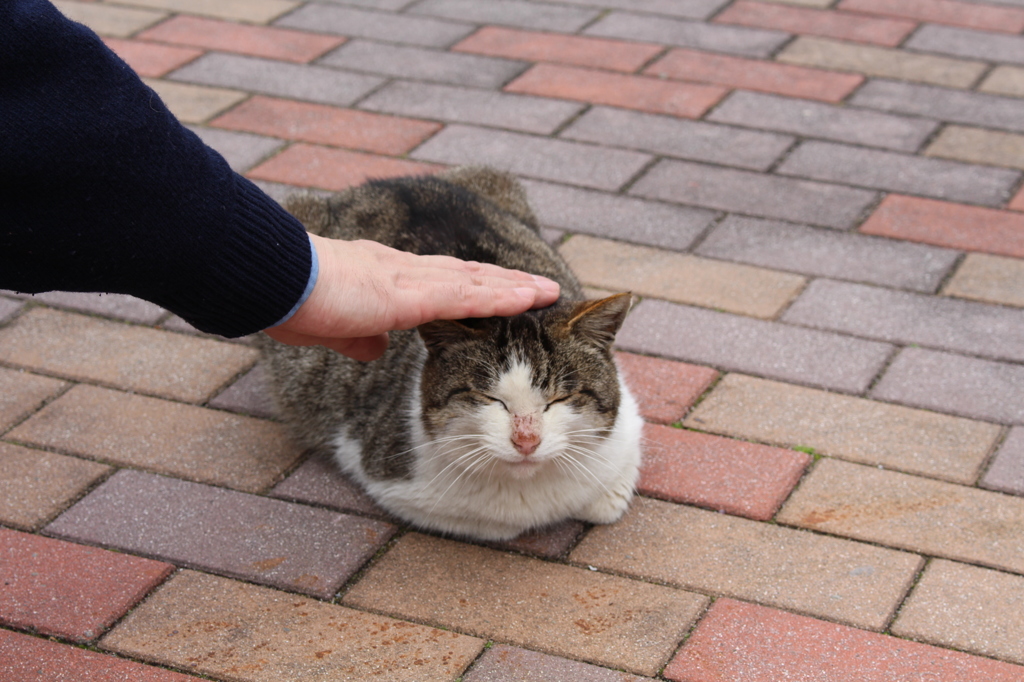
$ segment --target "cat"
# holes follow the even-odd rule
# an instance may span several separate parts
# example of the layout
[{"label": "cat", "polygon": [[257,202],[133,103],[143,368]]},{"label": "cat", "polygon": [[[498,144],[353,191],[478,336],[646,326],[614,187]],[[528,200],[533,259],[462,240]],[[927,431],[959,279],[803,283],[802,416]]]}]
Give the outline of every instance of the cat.
[{"label": "cat", "polygon": [[383,358],[364,364],[320,347],[290,347],[260,335],[275,402],[295,438],[305,447],[326,452],[387,511],[419,528],[484,540],[503,540],[570,517],[600,524],[613,523],[627,511],[638,477],[642,423],[635,401],[618,374],[611,351],[613,339],[633,301],[629,293],[585,301],[580,284],[558,253],[541,238],[539,226],[520,183],[512,176],[489,168],[465,167],[430,176],[371,181],[327,198],[307,195],[291,198],[285,207],[312,232],[329,238],[374,240],[411,253],[448,255],[543,275],[560,283],[562,295],[554,305],[511,317],[428,322],[413,330],[393,332]]}]

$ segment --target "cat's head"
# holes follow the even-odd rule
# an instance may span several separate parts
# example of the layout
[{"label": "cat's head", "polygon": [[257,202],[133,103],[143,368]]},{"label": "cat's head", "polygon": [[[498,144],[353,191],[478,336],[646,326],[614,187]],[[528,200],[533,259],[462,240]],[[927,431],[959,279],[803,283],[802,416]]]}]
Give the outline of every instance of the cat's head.
[{"label": "cat's head", "polygon": [[505,475],[527,479],[546,466],[593,469],[602,441],[609,437],[621,404],[618,377],[611,353],[611,345],[633,301],[629,293],[598,300],[558,304],[511,317],[429,322],[417,328],[429,352],[421,378],[422,418],[427,438],[438,443],[451,462],[461,458],[461,468],[488,471],[489,476]]}]

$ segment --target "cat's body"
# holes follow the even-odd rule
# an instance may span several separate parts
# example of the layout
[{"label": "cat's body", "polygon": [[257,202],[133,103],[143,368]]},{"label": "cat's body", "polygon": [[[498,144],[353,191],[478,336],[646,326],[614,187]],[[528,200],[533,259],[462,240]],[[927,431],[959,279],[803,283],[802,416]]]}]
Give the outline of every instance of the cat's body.
[{"label": "cat's body", "polygon": [[330,238],[374,240],[413,253],[449,255],[544,275],[559,282],[563,292],[556,305],[513,317],[428,323],[415,330],[392,332],[385,356],[371,363],[360,363],[320,347],[287,347],[265,338],[262,344],[279,406],[295,437],[305,446],[328,452],[383,508],[420,527],[486,539],[509,539],[530,528],[572,517],[604,524],[618,519],[629,504],[638,474],[642,422],[633,399],[620,380],[611,357],[610,344],[629,307],[630,296],[622,295],[599,301],[585,301],[578,282],[557,253],[543,241],[519,183],[509,176],[485,169],[467,167],[434,177],[379,181],[348,190],[328,199],[304,197],[287,206],[312,232]]}]

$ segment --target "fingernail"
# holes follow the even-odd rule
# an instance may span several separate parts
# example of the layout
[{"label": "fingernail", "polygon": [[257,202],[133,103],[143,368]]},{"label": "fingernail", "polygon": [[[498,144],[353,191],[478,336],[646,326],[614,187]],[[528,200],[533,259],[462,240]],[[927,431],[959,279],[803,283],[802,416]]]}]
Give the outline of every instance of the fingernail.
[{"label": "fingernail", "polygon": [[550,291],[557,291],[561,288],[558,283],[545,277],[534,275],[534,281],[543,289]]}]

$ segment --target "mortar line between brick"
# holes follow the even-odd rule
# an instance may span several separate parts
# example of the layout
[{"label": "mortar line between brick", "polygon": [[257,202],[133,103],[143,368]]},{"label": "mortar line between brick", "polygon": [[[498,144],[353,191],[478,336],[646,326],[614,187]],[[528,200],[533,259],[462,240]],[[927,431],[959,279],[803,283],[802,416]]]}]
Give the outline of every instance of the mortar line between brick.
[{"label": "mortar line between brick", "polygon": [[974,483],[974,487],[992,492],[1006,492],[982,487],[983,480],[994,463],[997,455],[1014,427],[1004,425],[1001,432],[993,443],[989,453],[986,456],[979,467],[977,476]]},{"label": "mortar line between brick", "polygon": [[933,558],[922,555],[922,560],[918,570],[909,582],[904,592],[902,597],[895,607],[881,632],[890,636],[899,637],[891,632],[892,627],[904,607],[917,586],[920,582],[926,570],[933,560]]},{"label": "mortar line between brick", "polygon": [[[43,399],[35,409],[27,411],[24,415],[9,425],[6,429],[0,430],[0,439],[7,439],[7,435],[16,428],[30,419],[50,404],[64,395],[76,385],[74,382],[60,379],[68,384],[48,397]],[[48,375],[39,373],[35,371],[26,369],[27,372],[32,375],[45,376],[49,378],[58,378]],[[19,367],[12,367],[5,363],[0,361],[0,367],[16,370],[25,369]]]},{"label": "mortar line between brick", "polygon": [[715,596],[709,596],[706,604],[694,620],[690,627],[683,635],[669,656],[659,668],[656,674],[656,679],[662,679],[665,670],[668,666],[682,651],[688,641],[706,617],[718,598]]},{"label": "mortar line between brick", "polygon": [[869,399],[874,399],[869,397],[872,391],[873,391],[899,355],[905,350],[906,346],[898,344],[893,344],[887,356],[880,365],[874,376],[869,381],[865,389],[861,395],[861,397]]}]

